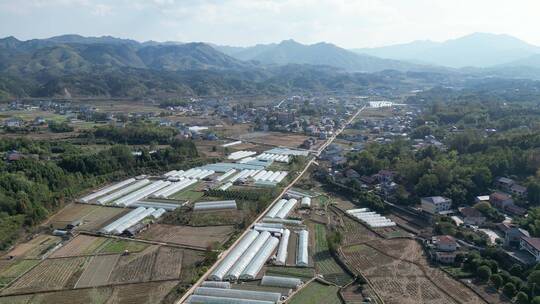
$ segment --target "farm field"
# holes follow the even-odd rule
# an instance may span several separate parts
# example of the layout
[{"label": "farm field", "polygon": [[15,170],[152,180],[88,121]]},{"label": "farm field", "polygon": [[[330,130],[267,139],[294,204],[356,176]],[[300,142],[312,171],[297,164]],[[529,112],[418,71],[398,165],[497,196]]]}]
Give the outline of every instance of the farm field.
[{"label": "farm field", "polygon": [[39,258],[49,250],[53,248],[57,244],[61,241],[61,238],[54,236],[41,234],[35,237],[29,241],[16,245],[16,247],[10,251],[9,251],[7,255],[17,258],[23,258],[32,259]]},{"label": "farm field", "polygon": [[[238,137],[239,140],[247,140],[251,142],[259,143],[269,145],[280,146],[284,146],[293,148],[297,148],[310,136],[295,134],[275,132],[252,132],[250,133],[244,134]],[[314,145],[313,149],[317,149],[321,145],[323,141],[317,141],[317,144]]]},{"label": "farm field", "polygon": [[31,268],[39,263],[39,260],[11,260],[12,263],[0,272],[0,288],[8,284],[27,271]]},{"label": "farm field", "polygon": [[288,303],[291,304],[309,304],[314,303],[337,304],[341,304],[342,302],[338,296],[338,292],[339,288],[337,286],[329,285],[325,285],[316,281],[313,281],[297,293]]},{"label": "farm field", "polygon": [[116,239],[107,239],[105,243],[99,247],[101,247],[98,253],[124,253],[126,250],[130,252],[139,252],[152,245],[146,243],[133,241],[124,240]]},{"label": "farm field", "polygon": [[352,284],[340,290],[340,292],[341,296],[345,302],[345,303],[352,304],[360,304],[364,303],[365,299],[369,297],[373,299],[376,298],[373,296],[372,298],[369,294],[369,287],[370,286],[366,285],[361,286],[356,284]]},{"label": "farm field", "polygon": [[157,247],[150,247],[139,253],[135,253],[121,256],[113,269],[112,274],[109,280],[109,283],[118,283],[141,282],[150,280],[152,267],[157,253]]},{"label": "farm field", "polygon": [[14,282],[12,285],[2,292],[2,294],[7,294],[19,292],[53,290],[68,288],[71,286],[66,286],[69,281],[71,281],[73,275],[76,275],[84,266],[87,260],[87,258],[81,257],[77,258],[47,259]]},{"label": "farm field", "polygon": [[210,226],[228,226],[238,224],[242,222],[245,216],[244,212],[241,210],[217,210],[215,211],[207,211],[193,212],[191,217],[190,224],[197,227]]},{"label": "farm field", "polygon": [[181,249],[166,247],[161,246],[158,250],[155,260],[153,268],[151,272],[151,280],[162,280],[179,279],[182,269],[182,262],[184,254],[184,251]]},{"label": "farm field", "polygon": [[310,279],[314,277],[315,276],[315,272],[313,268],[286,267],[270,266],[268,268],[267,266],[265,273],[266,275],[287,276],[300,278],[305,281]]},{"label": "farm field", "polygon": [[204,193],[201,188],[204,185],[201,183],[197,183],[193,185],[192,185],[187,188],[182,190],[182,191],[175,193],[170,197],[171,199],[184,201],[195,202],[202,198],[204,195]]},{"label": "farm field", "polygon": [[75,286],[77,288],[98,286],[107,284],[112,271],[118,260],[120,255],[116,254],[114,255],[103,255],[93,256],[90,260],[87,266],[81,275]]},{"label": "farm field", "polygon": [[463,285],[447,276],[439,270],[428,266],[423,257],[416,241],[405,239],[396,239],[392,240],[380,240],[344,247],[342,251],[344,258],[352,269],[362,273],[373,285],[376,290],[386,303],[470,303],[484,303],[477,295]]},{"label": "farm field", "polygon": [[65,257],[83,255],[92,254],[102,245],[109,240],[106,238],[97,237],[86,235],[80,234],[71,240],[53,253],[50,257],[52,258],[61,257]]},{"label": "farm field", "polygon": [[48,220],[44,225],[51,225],[55,228],[59,228],[63,229],[67,224],[80,219],[82,222],[78,229],[94,231],[92,230],[97,230],[106,224],[106,223],[123,215],[129,211],[128,209],[101,206],[86,204],[72,203],[62,209]]},{"label": "farm field", "polygon": [[231,235],[234,231],[234,226],[214,226],[202,227],[180,226],[160,224],[151,225],[151,226],[137,237],[143,239],[156,241],[205,248],[213,243],[217,242],[221,244],[225,242]]},{"label": "farm field", "polygon": [[110,287],[88,288],[41,293],[28,295],[0,297],[0,304],[40,304],[44,303],[65,304],[135,304],[151,304],[160,303],[164,298],[178,283],[178,281],[168,281],[166,282],[159,282],[141,283],[122,285]]},{"label": "farm field", "polygon": [[274,287],[270,286],[264,286],[260,285],[258,281],[255,281],[251,282],[246,282],[242,284],[234,284],[230,287],[233,289],[246,290],[254,291],[269,292],[275,292],[280,293],[284,296],[288,296],[291,289],[287,288]]},{"label": "farm field", "polygon": [[314,247],[313,258],[315,262],[315,266],[318,273],[323,275],[323,278],[327,281],[335,284],[339,286],[343,286],[352,281],[353,278],[336,262],[329,249],[326,236],[326,227],[320,224],[315,224],[315,245]]},{"label": "farm field", "polygon": [[123,216],[131,210],[127,208],[119,208],[111,207],[97,206],[100,207],[88,214],[82,218],[83,222],[79,227],[80,230],[96,231],[98,230],[107,224]]},{"label": "farm field", "polygon": [[366,242],[368,241],[380,239],[380,237],[376,234],[361,224],[345,215],[340,216],[341,220],[343,238],[344,244],[354,244]]},{"label": "farm field", "polygon": [[134,284],[115,286],[111,296],[106,303],[109,304],[131,304],[135,303],[140,304],[149,304],[160,303],[163,299],[178,283],[178,281],[169,281],[165,282],[154,282]]}]

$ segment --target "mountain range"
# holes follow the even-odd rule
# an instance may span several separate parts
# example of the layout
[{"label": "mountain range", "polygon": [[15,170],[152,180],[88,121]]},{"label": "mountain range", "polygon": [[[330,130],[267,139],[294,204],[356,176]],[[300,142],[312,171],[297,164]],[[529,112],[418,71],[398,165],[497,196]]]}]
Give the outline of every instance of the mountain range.
[{"label": "mountain range", "polygon": [[[348,50],[325,42],[308,45],[291,40],[248,47],[221,46],[207,43],[158,42],[152,41],[142,42],[108,36],[98,37],[87,37],[76,35],[65,35],[45,39],[19,40],[14,37],[0,38],[0,99],[9,96],[54,96],[67,89],[77,94],[114,96],[180,92],[187,94],[250,93],[261,91],[283,92],[288,90],[360,88],[370,77],[384,83],[384,77],[399,79],[403,77],[390,71],[404,73],[423,79],[444,79],[455,77],[516,77],[540,79],[540,53],[537,47],[509,36],[486,34],[474,34],[465,37],[445,42],[422,41],[380,48]],[[360,73],[377,73],[371,76],[351,75]]]},{"label": "mountain range", "polygon": [[329,43],[322,42],[310,45],[305,45],[292,40],[285,40],[280,43],[274,44],[258,45],[246,48],[213,46],[218,50],[237,59],[245,61],[253,61],[265,64],[279,65],[294,64],[326,65],[336,67],[351,72],[373,72],[391,69],[400,71],[415,70],[427,70],[433,68],[426,65],[412,63],[396,60],[383,59],[370,55],[358,54]]}]

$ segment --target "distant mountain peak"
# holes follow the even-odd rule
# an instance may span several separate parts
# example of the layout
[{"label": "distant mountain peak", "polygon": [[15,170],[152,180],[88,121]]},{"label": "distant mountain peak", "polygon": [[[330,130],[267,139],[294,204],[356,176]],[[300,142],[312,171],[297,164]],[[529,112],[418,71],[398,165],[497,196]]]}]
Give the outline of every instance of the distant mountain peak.
[{"label": "distant mountain peak", "polygon": [[376,48],[356,49],[355,52],[365,54],[391,59],[425,63],[456,68],[469,67],[478,67],[485,68],[519,60],[540,52],[540,48],[507,34],[498,34],[477,32],[460,37],[442,42],[420,42],[416,41],[411,43]]}]

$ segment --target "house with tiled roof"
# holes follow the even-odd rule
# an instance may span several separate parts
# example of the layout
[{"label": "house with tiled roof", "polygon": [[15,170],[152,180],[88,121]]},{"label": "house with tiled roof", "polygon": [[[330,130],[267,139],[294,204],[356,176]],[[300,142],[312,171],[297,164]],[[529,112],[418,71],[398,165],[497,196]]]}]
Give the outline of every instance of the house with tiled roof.
[{"label": "house with tiled roof", "polygon": [[520,241],[520,249],[528,252],[529,253],[535,258],[536,262],[540,262],[540,238],[528,237],[522,237]]},{"label": "house with tiled roof", "polygon": [[479,226],[483,224],[486,220],[486,217],[479,211],[475,208],[469,207],[458,208],[460,212],[463,217],[463,222],[467,225],[472,225]]},{"label": "house with tiled roof", "polygon": [[432,237],[432,242],[435,247],[438,251],[452,252],[457,250],[457,243],[454,237],[453,237],[449,235],[439,235],[441,236],[436,236]]}]

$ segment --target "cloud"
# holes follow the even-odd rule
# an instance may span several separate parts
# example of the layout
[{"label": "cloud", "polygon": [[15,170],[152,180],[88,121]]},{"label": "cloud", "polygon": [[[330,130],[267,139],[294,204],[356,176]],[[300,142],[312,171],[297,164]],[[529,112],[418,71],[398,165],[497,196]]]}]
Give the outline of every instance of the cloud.
[{"label": "cloud", "polygon": [[[291,38],[307,43],[327,41],[346,47],[360,47],[386,45],[420,39],[444,40],[479,31],[510,34],[540,45],[540,37],[536,33],[540,23],[537,13],[540,9],[540,1],[534,0],[509,1],[505,0],[329,0],[103,0],[34,0],[16,1],[0,0],[0,34],[7,35],[15,34],[30,38],[58,34],[66,31],[96,35],[115,35],[142,40],[160,40],[207,41],[232,45],[248,45],[278,41]],[[29,26],[19,26],[23,22]]]}]

